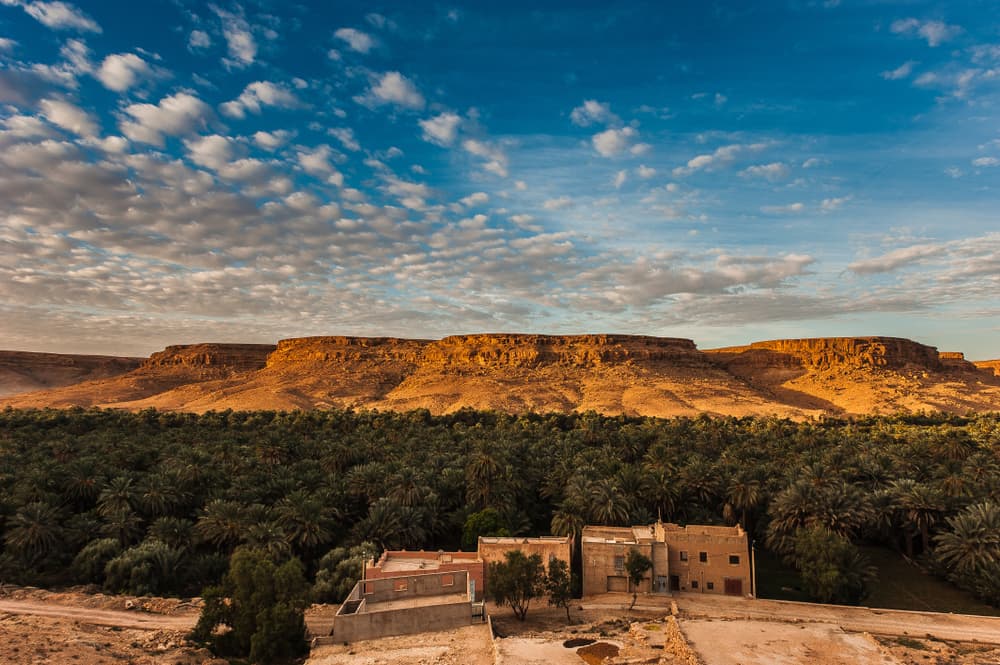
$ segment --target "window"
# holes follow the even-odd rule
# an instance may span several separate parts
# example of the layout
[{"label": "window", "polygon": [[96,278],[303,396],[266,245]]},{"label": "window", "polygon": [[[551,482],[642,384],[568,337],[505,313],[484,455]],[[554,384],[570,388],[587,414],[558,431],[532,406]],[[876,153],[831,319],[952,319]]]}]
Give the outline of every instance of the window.
[{"label": "window", "polygon": [[680,551],[679,554],[680,561],[688,561],[688,552],[686,551]]},{"label": "window", "polygon": [[729,564],[734,565],[739,565],[740,561],[740,559],[739,555],[729,555]]},{"label": "window", "polygon": [[707,590],[713,590],[714,588],[714,582],[709,581],[709,582],[706,583]]},{"label": "window", "polygon": [[691,588],[693,589],[697,589],[698,587],[698,581],[696,580],[692,580],[691,583]]},{"label": "window", "polygon": [[699,561],[702,563],[707,563],[708,558],[707,553],[708,552],[701,551],[703,552],[699,552]]},{"label": "window", "polygon": [[443,575],[441,578],[441,586],[453,586],[455,582],[454,575],[450,574],[448,575]]},{"label": "window", "polygon": [[625,566],[625,556],[614,556],[614,566],[617,571],[623,571]]},{"label": "window", "polygon": [[403,579],[399,580],[394,580],[394,591],[400,592],[407,591],[407,580]]}]

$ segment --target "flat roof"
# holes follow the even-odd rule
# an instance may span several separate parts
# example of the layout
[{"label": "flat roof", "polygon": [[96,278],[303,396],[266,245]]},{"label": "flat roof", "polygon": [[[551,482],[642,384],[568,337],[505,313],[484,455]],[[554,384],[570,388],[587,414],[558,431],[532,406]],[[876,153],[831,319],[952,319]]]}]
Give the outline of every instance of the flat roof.
[{"label": "flat roof", "polygon": [[440,555],[420,557],[403,556],[393,556],[391,552],[386,557],[378,562],[377,567],[384,572],[412,571],[416,572],[438,570],[441,565],[454,564],[473,564],[478,563],[478,555],[474,553],[458,553],[462,556],[457,556],[453,553],[446,553],[444,559],[450,555],[450,559],[444,561]]},{"label": "flat roof", "polygon": [[441,594],[429,596],[403,597],[403,598],[383,601],[376,601],[366,600],[363,610],[357,613],[368,614],[394,610],[442,605],[447,604],[470,603],[467,591],[455,593]]},{"label": "flat roof", "polygon": [[570,536],[547,536],[525,537],[490,537],[480,536],[479,540],[484,543],[491,544],[541,544],[564,543],[569,541]]}]

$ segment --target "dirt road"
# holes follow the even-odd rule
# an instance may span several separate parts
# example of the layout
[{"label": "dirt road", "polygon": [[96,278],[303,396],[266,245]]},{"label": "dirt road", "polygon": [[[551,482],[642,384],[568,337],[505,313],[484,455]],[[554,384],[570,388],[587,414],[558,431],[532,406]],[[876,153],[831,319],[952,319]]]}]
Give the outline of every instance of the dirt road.
[{"label": "dirt road", "polygon": [[193,628],[197,620],[197,613],[178,615],[166,615],[132,611],[104,610],[52,603],[32,601],[0,599],[0,614],[31,615],[62,619],[88,624],[148,630],[165,630],[188,631]]}]

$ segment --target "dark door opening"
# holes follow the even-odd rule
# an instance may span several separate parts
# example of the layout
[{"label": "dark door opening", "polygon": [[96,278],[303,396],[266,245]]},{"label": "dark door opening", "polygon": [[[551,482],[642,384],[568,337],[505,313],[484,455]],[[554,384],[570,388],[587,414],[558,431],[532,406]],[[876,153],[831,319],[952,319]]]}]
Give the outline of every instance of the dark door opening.
[{"label": "dark door opening", "polygon": [[680,591],[680,579],[679,575],[670,575],[669,579],[670,589],[672,591]]}]

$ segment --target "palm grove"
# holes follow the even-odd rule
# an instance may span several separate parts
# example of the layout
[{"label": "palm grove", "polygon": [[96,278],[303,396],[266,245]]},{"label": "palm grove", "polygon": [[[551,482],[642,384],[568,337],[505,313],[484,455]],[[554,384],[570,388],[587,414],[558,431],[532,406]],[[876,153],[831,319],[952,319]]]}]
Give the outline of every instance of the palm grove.
[{"label": "palm grove", "polygon": [[549,533],[579,536],[584,525],[641,525],[661,518],[682,523],[742,524],[752,537],[800,571],[805,588],[819,600],[859,602],[874,572],[856,547],[860,543],[884,544],[920,561],[925,567],[997,606],[1000,600],[1000,416],[916,415],[797,423],[775,418],[631,418],[583,414],[513,415],[468,411],[438,417],[428,413],[312,412],[209,412],[204,415],[90,410],[7,411],[0,412],[0,581],[45,585],[96,584],[111,592],[189,596],[222,582],[234,551],[252,550],[278,566],[296,559],[316,601],[333,602],[345,596],[365,557],[381,549],[455,549],[479,535]]}]

